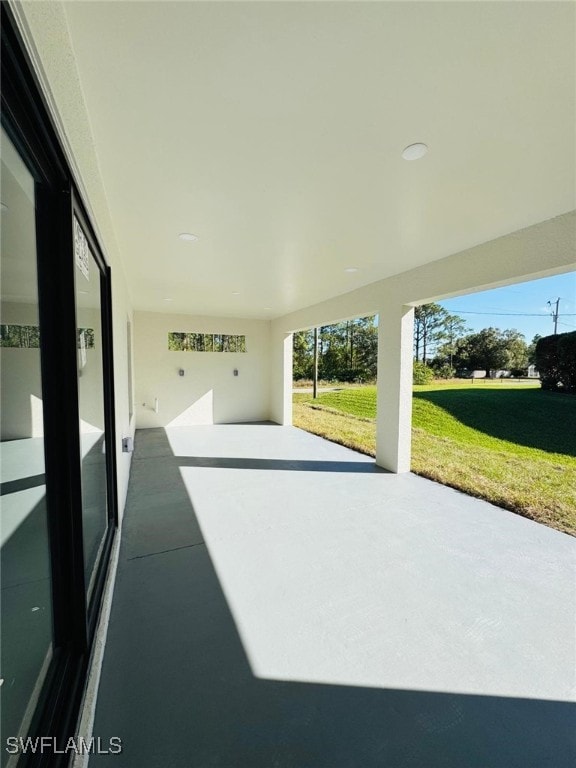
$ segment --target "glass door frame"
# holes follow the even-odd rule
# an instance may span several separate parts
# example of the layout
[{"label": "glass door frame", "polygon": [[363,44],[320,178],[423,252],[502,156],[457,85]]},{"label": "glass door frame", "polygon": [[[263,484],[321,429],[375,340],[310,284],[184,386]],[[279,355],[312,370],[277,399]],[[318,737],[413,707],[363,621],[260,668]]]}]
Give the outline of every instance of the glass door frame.
[{"label": "glass door frame", "polygon": [[[111,292],[111,271],[105,260],[92,226],[77,190],[72,185],[71,198],[72,268],[74,268],[74,246],[73,223],[77,220],[88,242],[90,250],[99,270],[100,282],[100,297],[102,332],[102,354],[104,405],[104,425],[106,445],[107,505],[107,526],[96,571],[93,590],[88,608],[88,634],[90,639],[93,635],[98,616],[98,609],[100,603],[106,576],[107,566],[118,521],[118,511],[116,473],[116,458],[113,357],[112,297]],[[78,325],[75,318],[75,330]]]},{"label": "glass door frame", "polygon": [[[112,338],[111,272],[105,261],[73,176],[10,6],[4,0],[1,4],[1,66],[2,70],[1,117],[2,126],[35,180],[39,315],[41,334],[41,362],[46,464],[46,494],[51,560],[53,612],[53,657],[27,734],[3,734],[4,742],[7,736],[48,736],[65,745],[69,737],[75,734],[102,597],[110,553],[117,525],[116,456]],[[74,214],[82,224],[101,273],[103,355],[103,376],[105,415],[108,522],[90,605],[86,597],[82,527],[81,459],[79,425],[73,224]],[[35,753],[21,756],[17,765],[38,768],[62,768],[69,763],[70,754]]]}]

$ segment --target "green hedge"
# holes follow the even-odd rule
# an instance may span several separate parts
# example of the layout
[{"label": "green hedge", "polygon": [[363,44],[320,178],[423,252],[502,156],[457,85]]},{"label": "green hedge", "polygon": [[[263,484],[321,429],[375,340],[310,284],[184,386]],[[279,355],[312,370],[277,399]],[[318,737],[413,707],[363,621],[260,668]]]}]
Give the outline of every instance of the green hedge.
[{"label": "green hedge", "polygon": [[420,361],[414,361],[413,366],[413,384],[422,385],[432,382],[434,378],[434,374],[431,368],[430,368],[424,363]]},{"label": "green hedge", "polygon": [[543,390],[553,391],[576,392],[576,331],[567,333],[552,335],[538,339],[535,350],[535,363],[540,375]]}]

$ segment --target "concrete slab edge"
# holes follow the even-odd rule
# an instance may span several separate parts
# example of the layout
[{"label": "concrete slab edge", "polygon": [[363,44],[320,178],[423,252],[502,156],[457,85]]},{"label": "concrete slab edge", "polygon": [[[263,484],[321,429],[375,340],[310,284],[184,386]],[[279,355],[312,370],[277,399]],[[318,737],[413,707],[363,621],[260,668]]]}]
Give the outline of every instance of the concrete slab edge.
[{"label": "concrete slab edge", "polygon": [[[89,664],[88,678],[81,706],[76,735],[76,744],[81,737],[88,742],[92,736],[98,691],[105,648],[119,558],[121,535],[121,527],[117,531],[111,551],[109,565],[104,588],[100,613]],[[89,762],[90,752],[75,755],[70,768],[87,768]]]}]

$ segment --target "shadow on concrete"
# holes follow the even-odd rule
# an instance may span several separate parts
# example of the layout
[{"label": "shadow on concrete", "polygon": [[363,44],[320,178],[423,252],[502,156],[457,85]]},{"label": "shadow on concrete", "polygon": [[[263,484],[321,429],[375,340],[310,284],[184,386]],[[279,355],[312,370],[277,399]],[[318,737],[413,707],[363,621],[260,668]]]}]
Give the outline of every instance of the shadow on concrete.
[{"label": "shadow on concrete", "polygon": [[226,457],[186,457],[176,457],[178,466],[233,469],[268,470],[282,470],[291,471],[352,473],[373,474],[389,474],[389,471],[384,469],[369,461],[359,462],[331,461],[291,460]]},{"label": "shadow on concrete", "polygon": [[574,435],[576,431],[576,397],[545,392],[534,389],[503,390],[485,389],[480,384],[477,389],[450,389],[425,392],[414,392],[413,397],[417,400],[425,400],[443,409],[467,426],[493,437],[548,452],[575,455]]},{"label": "shadow on concrete", "polygon": [[9,495],[24,490],[44,486],[46,482],[45,473],[32,476],[24,477],[13,480],[0,483],[0,496]]},{"label": "shadow on concrete", "polygon": [[362,687],[259,679],[254,675],[204,541],[179,469],[183,461],[167,454],[147,458],[148,439],[157,455],[161,429],[138,433],[127,504],[119,566],[93,732],[105,742],[113,735],[123,739],[122,755],[91,755],[90,768],[105,766],[127,768],[409,768],[572,768],[576,759],[575,709],[565,702]]}]

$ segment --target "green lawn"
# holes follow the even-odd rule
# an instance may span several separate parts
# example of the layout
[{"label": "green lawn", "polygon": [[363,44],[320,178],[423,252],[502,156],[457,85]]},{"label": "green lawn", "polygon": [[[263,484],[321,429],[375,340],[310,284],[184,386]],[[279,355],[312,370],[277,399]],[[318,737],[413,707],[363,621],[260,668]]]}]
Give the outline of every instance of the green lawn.
[{"label": "green lawn", "polygon": [[[413,407],[412,470],[416,473],[459,489],[558,529],[576,535],[576,398],[542,391],[532,384],[453,382],[414,387]],[[310,394],[294,394],[294,425],[371,455],[375,453],[376,388],[367,386],[322,394],[314,401]]]}]

